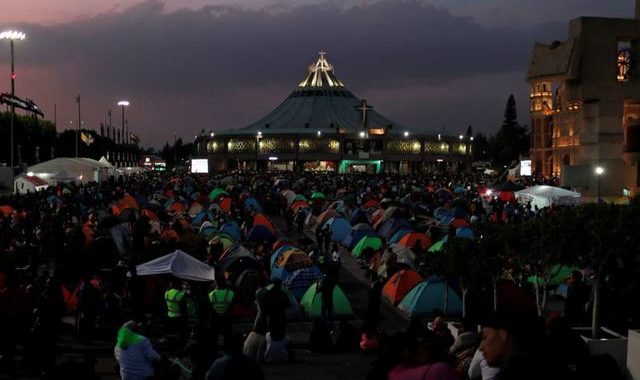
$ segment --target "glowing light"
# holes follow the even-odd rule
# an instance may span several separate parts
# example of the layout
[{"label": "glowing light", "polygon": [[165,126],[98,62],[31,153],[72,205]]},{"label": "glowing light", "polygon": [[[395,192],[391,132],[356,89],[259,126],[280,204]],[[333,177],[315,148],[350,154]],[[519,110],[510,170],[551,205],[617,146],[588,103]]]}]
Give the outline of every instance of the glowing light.
[{"label": "glowing light", "polygon": [[277,161],[278,159],[278,157],[272,156],[271,156],[267,159],[270,161]]},{"label": "glowing light", "polygon": [[365,136],[365,132],[363,131],[362,130],[359,134],[360,138],[364,138]]},{"label": "glowing light", "polygon": [[439,158],[435,161],[439,162],[443,162],[444,160],[440,158]]},{"label": "glowing light", "polygon": [[117,104],[119,106],[126,107],[130,105],[130,102],[126,100],[120,100],[122,101],[118,101]]},{"label": "glowing light", "polygon": [[260,131],[257,132],[257,137],[260,138],[262,137],[262,132]]},{"label": "glowing light", "polygon": [[601,166],[597,166],[595,169],[595,174],[599,176],[603,174],[605,171],[605,169]]},{"label": "glowing light", "polygon": [[210,134],[210,137],[214,137],[215,135],[214,131],[213,133],[212,131]]},{"label": "glowing light", "polygon": [[404,131],[404,134],[403,132],[404,137],[408,137],[409,136],[409,132],[408,131]]},{"label": "glowing light", "polygon": [[317,136],[320,137],[322,133],[320,133],[322,132],[318,130],[317,132]]},{"label": "glowing light", "polygon": [[474,137],[472,135],[470,138],[470,141],[474,141]]},{"label": "glowing light", "polygon": [[26,34],[22,32],[13,30],[8,30],[6,31],[0,32],[0,39],[15,40],[23,40],[26,38]]},{"label": "glowing light", "polygon": [[27,172],[27,176],[34,176],[34,172],[30,171],[31,172]]},{"label": "glowing light", "polygon": [[464,137],[463,135],[459,135],[459,139],[461,140],[465,138]]}]

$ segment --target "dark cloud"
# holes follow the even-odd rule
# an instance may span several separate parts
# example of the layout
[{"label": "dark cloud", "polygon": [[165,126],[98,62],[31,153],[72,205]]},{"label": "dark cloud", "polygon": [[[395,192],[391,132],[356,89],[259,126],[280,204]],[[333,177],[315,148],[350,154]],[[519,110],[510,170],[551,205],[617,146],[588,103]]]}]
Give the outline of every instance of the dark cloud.
[{"label": "dark cloud", "polygon": [[[171,138],[174,131],[189,137],[198,130],[240,127],[257,119],[274,107],[294,88],[320,49],[325,49],[340,78],[358,95],[376,101],[367,92],[380,95],[379,110],[398,110],[401,114],[387,114],[390,118],[416,126],[431,124],[448,125],[454,123],[479,125],[480,129],[491,130],[499,125],[505,100],[510,92],[517,93],[524,111],[527,88],[523,78],[535,37],[564,38],[566,24],[555,24],[541,32],[481,26],[468,17],[456,17],[443,8],[416,1],[379,1],[364,7],[346,8],[328,4],[258,9],[243,9],[231,6],[205,6],[199,9],[166,12],[161,1],[150,0],[119,12],[115,11],[79,21],[49,26],[25,25],[30,37],[19,49],[20,63],[33,69],[44,70],[52,81],[61,84],[39,100],[51,115],[52,102],[58,102],[62,120],[72,118],[74,93],[88,94],[84,106],[90,126],[103,121],[106,110],[119,96],[132,99],[130,114],[132,128],[142,132],[145,145],[157,145]],[[462,93],[437,97],[449,83],[455,83]],[[464,119],[459,114],[466,106],[475,111]],[[494,84],[499,78],[509,78],[513,82]],[[487,99],[497,99],[496,104],[487,105]],[[385,96],[385,91],[398,96]],[[485,97],[478,103],[477,95]]]}]

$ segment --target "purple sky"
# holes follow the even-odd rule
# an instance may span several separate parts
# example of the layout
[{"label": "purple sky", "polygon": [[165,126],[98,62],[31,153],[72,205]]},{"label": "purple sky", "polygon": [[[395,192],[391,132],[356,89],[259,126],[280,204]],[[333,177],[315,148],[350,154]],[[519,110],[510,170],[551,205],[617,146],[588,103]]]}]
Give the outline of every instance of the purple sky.
[{"label": "purple sky", "polygon": [[[507,97],[513,92],[518,102],[521,122],[528,123],[527,86],[524,79],[533,41],[549,42],[565,38],[569,19],[580,15],[622,17],[633,15],[633,0],[433,0],[429,1],[365,0],[330,1],[298,0],[273,1],[267,0],[225,0],[124,0],[109,3],[103,0],[0,0],[0,27],[24,30],[29,37],[16,46],[17,95],[34,99],[52,120],[54,102],[58,109],[58,128],[63,129],[78,118],[74,97],[82,93],[84,127],[98,129],[110,106],[114,112],[114,124],[120,124],[115,102],[124,97],[132,102],[127,112],[131,130],[141,135],[143,145],[156,147],[173,138],[174,131],[189,141],[197,131],[242,127],[262,117],[281,102],[305,75],[307,65],[316,59],[318,50],[325,50],[339,77],[356,96],[366,98],[376,109],[395,121],[416,127],[458,134],[471,124],[476,131],[492,133],[500,126]],[[9,48],[0,42],[0,93],[9,89]]]}]

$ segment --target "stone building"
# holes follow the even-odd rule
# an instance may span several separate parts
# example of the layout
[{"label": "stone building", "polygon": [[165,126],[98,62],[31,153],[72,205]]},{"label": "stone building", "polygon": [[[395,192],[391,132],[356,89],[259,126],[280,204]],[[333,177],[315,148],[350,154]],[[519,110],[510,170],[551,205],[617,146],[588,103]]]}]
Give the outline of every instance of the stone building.
[{"label": "stone building", "polygon": [[209,157],[209,171],[256,169],[261,170],[321,170],[345,172],[354,171],[381,172],[457,171],[470,168],[471,152],[471,136],[458,135],[448,136],[421,129],[407,127],[393,121],[375,111],[365,100],[357,97],[347,89],[325,57],[322,51],[316,62],[309,66],[307,74],[294,91],[278,106],[262,119],[243,128],[212,132],[197,137],[196,142],[199,157]]},{"label": "stone building", "polygon": [[[635,19],[587,17],[576,18],[569,23],[568,37],[563,41],[556,41],[548,45],[536,43],[533,52],[528,72],[527,80],[530,85],[530,104],[532,132],[531,155],[533,170],[546,176],[560,176],[562,185],[595,195],[600,185],[602,194],[612,196],[632,195],[636,193],[640,181],[638,161],[640,157],[640,73],[638,69],[638,49],[640,42],[640,20],[638,14]],[[605,170],[599,178],[595,170],[599,166]],[[636,9],[640,4],[637,0]]]}]

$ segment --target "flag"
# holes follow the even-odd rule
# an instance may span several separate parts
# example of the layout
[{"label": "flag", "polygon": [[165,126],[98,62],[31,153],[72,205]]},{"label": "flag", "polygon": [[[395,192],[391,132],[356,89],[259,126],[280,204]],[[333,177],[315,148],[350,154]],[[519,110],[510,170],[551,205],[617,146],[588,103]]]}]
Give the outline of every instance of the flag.
[{"label": "flag", "polygon": [[131,135],[130,133],[130,139],[132,142],[137,144],[140,140],[138,135],[137,137],[137,135],[132,133]]},{"label": "flag", "polygon": [[81,139],[87,146],[91,145],[94,141],[94,139],[92,135],[83,131],[81,133]]}]

